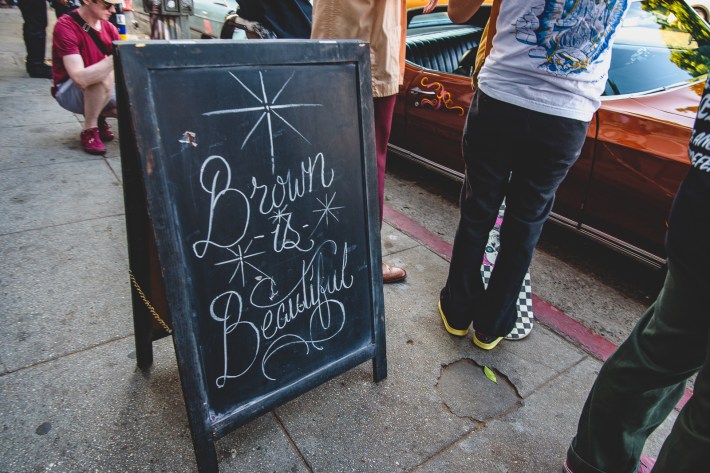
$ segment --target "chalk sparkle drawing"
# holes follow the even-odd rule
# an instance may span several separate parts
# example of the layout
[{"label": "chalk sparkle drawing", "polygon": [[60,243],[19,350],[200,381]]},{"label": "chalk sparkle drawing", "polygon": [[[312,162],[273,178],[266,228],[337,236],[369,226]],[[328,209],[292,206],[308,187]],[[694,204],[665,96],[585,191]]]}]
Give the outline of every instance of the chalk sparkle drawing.
[{"label": "chalk sparkle drawing", "polygon": [[332,206],[333,201],[335,197],[335,193],[328,199],[328,194],[326,194],[323,202],[319,197],[315,199],[321,204],[322,208],[311,211],[317,213],[322,213],[316,225],[316,229],[320,224],[325,217],[326,225],[330,224],[329,223],[329,216],[335,219],[335,221],[339,221],[339,220],[333,211],[344,208],[345,207],[339,206]]},{"label": "chalk sparkle drawing", "polygon": [[250,248],[255,238],[256,239],[263,238],[263,236],[258,236],[251,240],[245,249],[240,244],[236,245],[236,249],[229,248],[225,248],[225,250],[232,254],[234,258],[215,263],[215,266],[230,264],[235,264],[235,268],[229,281],[230,284],[238,274],[240,274],[242,286],[245,287],[247,283],[245,272],[247,266],[255,271],[263,277],[270,277],[255,265],[246,260],[252,258],[262,255],[266,251],[249,252]]},{"label": "chalk sparkle drawing", "polygon": [[312,143],[276,110],[290,109],[291,108],[312,107],[321,107],[322,104],[303,103],[287,104],[276,104],[277,100],[293,77],[295,73],[290,76],[284,83],[276,94],[270,100],[267,93],[262,72],[260,70],[259,74],[261,89],[261,98],[256,94],[234,74],[230,72],[229,73],[238,83],[244,89],[260,104],[252,107],[219,110],[203,113],[204,116],[209,116],[250,112],[262,112],[254,125],[243,141],[241,148],[242,150],[265,117],[268,129],[270,144],[270,153],[272,168],[272,172],[274,172],[274,133],[272,121],[272,116],[280,120],[305,141],[310,144]]},{"label": "chalk sparkle drawing", "polygon": [[460,116],[464,116],[464,111],[463,107],[453,105],[453,101],[451,95],[440,82],[429,82],[429,77],[423,77],[419,83],[426,89],[434,89],[436,99],[422,99],[420,104],[428,106],[435,110],[439,110],[443,107],[448,110],[458,110]]}]

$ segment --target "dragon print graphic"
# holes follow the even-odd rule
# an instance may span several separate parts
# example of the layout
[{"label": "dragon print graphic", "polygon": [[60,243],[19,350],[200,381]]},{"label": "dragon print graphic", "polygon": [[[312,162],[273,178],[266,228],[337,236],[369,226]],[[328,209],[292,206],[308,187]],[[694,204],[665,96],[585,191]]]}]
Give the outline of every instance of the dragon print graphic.
[{"label": "dragon print graphic", "polygon": [[546,0],[544,3],[531,8],[529,12],[517,19],[515,26],[515,36],[518,41],[534,46],[529,51],[529,57],[541,59],[540,67],[553,74],[562,76],[583,72],[609,48],[609,41],[612,33],[620,23],[629,0]]}]

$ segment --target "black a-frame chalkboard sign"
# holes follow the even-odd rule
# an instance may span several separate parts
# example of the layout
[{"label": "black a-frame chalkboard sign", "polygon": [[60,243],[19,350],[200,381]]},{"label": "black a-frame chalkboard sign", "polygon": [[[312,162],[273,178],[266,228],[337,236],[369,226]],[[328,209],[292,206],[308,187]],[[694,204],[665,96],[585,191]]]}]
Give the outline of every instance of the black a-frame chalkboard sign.
[{"label": "black a-frame chalkboard sign", "polygon": [[[222,41],[180,42],[149,41],[117,43],[114,48],[130,268],[146,299],[161,302],[171,326],[199,471],[215,471],[219,468],[214,442],[235,428],[367,360],[372,360],[375,382],[386,377],[384,315],[368,44],[357,41]],[[166,333],[154,327],[138,290],[133,298],[138,364],[145,368],[152,363],[152,341]]]}]

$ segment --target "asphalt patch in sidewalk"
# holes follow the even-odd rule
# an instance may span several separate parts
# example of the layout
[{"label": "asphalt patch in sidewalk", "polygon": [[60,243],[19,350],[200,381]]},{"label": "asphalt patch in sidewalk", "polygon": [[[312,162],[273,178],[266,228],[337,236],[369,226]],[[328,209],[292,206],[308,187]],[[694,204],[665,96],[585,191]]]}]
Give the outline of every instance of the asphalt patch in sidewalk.
[{"label": "asphalt patch in sidewalk", "polygon": [[441,372],[436,388],[441,400],[451,412],[460,417],[467,417],[480,422],[484,422],[522,407],[522,400],[517,394],[515,388],[505,376],[491,368],[495,375],[498,382],[494,382],[486,377],[482,366],[469,359],[462,359],[442,367]]}]

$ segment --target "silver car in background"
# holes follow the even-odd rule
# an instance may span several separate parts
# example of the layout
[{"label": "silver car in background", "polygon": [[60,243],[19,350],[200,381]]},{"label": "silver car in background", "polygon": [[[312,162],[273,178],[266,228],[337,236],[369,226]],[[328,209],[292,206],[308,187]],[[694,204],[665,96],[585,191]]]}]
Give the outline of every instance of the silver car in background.
[{"label": "silver car in background", "polygon": [[[189,24],[192,38],[200,38],[204,39],[219,38],[224,23],[227,16],[236,13],[238,6],[237,0],[194,0],[194,14],[189,17]],[[234,39],[242,39],[246,37],[243,32],[238,30],[235,33]]]}]

